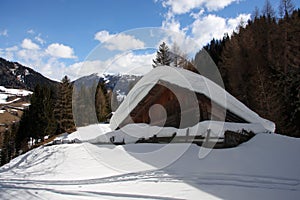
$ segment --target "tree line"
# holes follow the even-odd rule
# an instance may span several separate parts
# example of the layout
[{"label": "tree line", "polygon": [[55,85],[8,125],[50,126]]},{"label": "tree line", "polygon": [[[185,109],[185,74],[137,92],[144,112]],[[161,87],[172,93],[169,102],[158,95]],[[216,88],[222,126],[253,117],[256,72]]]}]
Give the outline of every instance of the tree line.
[{"label": "tree line", "polygon": [[[39,85],[36,86],[30,99],[31,104],[28,109],[24,110],[21,120],[12,124],[11,128],[7,129],[5,133],[4,132],[3,144],[1,148],[0,163],[2,165],[10,161],[14,157],[29,150],[33,145],[44,141],[45,135],[49,138],[66,132],[71,133],[75,131],[77,126],[83,126],[83,125],[105,121],[107,116],[110,112],[109,95],[105,87],[104,83],[98,81],[93,87],[89,87],[83,86],[79,92],[82,101],[77,102],[81,110],[73,110],[72,100],[74,85],[66,75],[56,87],[51,87],[44,85],[43,86]],[[92,105],[95,109],[96,121],[94,122],[89,121],[90,108]],[[75,127],[74,112],[78,111],[81,112],[77,115],[80,119]],[[90,94],[94,86],[96,89],[96,94],[91,98]],[[79,96],[74,95],[75,99]]]},{"label": "tree line", "polygon": [[[201,68],[201,72],[205,73],[209,71],[209,59],[213,60],[219,69],[226,90],[250,108],[263,117],[275,122],[276,126],[276,132],[291,136],[300,137],[300,10],[295,10],[294,3],[290,0],[281,0],[278,8],[279,18],[276,18],[276,13],[269,0],[266,0],[264,6],[261,11],[256,7],[253,13],[253,19],[248,21],[246,26],[242,20],[236,31],[230,37],[226,33],[222,39],[218,40],[214,39],[203,48],[208,52],[210,58],[208,59],[205,53],[201,50],[195,55],[194,59],[188,60],[187,56],[179,50],[176,44],[172,46],[171,51],[165,42],[160,45],[153,63],[153,68],[165,65],[184,68],[194,72],[199,73],[197,69]],[[214,78],[214,74],[203,74],[208,76]]]},{"label": "tree line", "polygon": [[281,0],[279,10],[280,18],[276,18],[275,12],[268,0],[260,13],[257,7],[254,12],[254,18],[248,21],[246,27],[240,26],[236,32],[230,37],[227,35],[221,40],[217,40],[213,39],[205,48],[217,65],[224,81],[226,90],[263,117],[271,120],[276,123],[276,132],[292,136],[300,137],[300,10],[293,10],[294,6],[290,0]]}]

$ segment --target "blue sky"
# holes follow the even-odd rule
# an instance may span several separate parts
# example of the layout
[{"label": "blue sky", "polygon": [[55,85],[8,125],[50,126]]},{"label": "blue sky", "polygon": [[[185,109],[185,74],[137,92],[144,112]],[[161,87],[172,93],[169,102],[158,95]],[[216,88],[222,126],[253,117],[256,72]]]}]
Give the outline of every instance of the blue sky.
[{"label": "blue sky", "polygon": [[[158,39],[150,43],[139,39],[145,27],[155,27],[179,33],[196,44],[195,52],[214,37],[221,38],[225,32],[230,33],[241,20],[247,21],[256,6],[262,9],[264,0],[176,0],[125,0],[121,1],[103,0],[22,0],[1,0],[0,5],[1,9],[0,16],[0,56],[12,61],[17,61],[34,69],[53,79],[59,80],[65,73],[73,79],[95,72],[104,72],[115,73],[127,73],[133,61],[139,63],[137,68],[144,63],[149,66],[142,70],[138,70],[140,74],[148,71],[154,52],[147,49],[146,53],[134,53],[133,49],[142,49],[150,46],[153,50],[164,39],[165,35],[159,35]],[[279,0],[271,0],[273,7],[277,10]],[[107,65],[111,65],[115,63],[111,70],[107,70]],[[299,8],[299,1],[293,1]],[[130,31],[138,27],[139,31]],[[187,44],[179,42],[179,46]],[[146,28],[144,32],[150,30]]]}]

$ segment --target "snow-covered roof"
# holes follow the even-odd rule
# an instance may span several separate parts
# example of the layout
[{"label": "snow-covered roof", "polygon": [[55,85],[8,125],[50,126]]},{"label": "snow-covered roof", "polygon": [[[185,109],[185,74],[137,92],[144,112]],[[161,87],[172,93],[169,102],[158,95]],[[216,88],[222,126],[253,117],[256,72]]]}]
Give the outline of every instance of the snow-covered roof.
[{"label": "snow-covered roof", "polygon": [[275,132],[275,124],[268,120],[261,117],[235,98],[221,87],[212,81],[205,77],[195,73],[189,71],[184,69],[166,66],[162,66],[153,69],[142,78],[132,89],[128,94],[111,119],[110,124],[112,130],[116,129],[126,118],[130,113],[138,104],[149,92],[159,81],[164,81],[195,92],[200,93],[206,96],[219,105],[237,115],[241,117],[251,123],[258,123],[264,126],[268,131]]}]

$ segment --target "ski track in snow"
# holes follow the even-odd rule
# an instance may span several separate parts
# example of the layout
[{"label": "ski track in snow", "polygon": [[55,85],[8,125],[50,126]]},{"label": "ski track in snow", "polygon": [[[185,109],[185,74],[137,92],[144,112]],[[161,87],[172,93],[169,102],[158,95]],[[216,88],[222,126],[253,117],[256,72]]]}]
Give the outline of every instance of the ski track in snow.
[{"label": "ski track in snow", "polygon": [[273,189],[292,190],[300,190],[300,180],[296,179],[285,179],[277,177],[268,177],[248,175],[230,174],[220,174],[208,175],[210,174],[202,175],[197,174],[188,176],[172,175],[168,174],[163,171],[147,171],[149,172],[133,173],[128,174],[101,178],[92,179],[74,180],[48,180],[14,179],[4,179],[0,178],[1,186],[3,189],[7,185],[11,184],[18,185],[31,184],[48,186],[53,185],[57,185],[61,186],[66,185],[78,185],[101,184],[105,184],[119,182],[129,182],[133,181],[142,182],[177,182],[181,181],[186,182],[190,182],[194,184],[230,185],[240,187],[252,187]]},{"label": "ski track in snow", "polygon": [[101,184],[109,185],[109,184],[114,183],[137,184],[141,182],[154,182],[158,183],[165,182],[185,182],[194,185],[217,185],[225,187],[233,186],[238,188],[241,187],[251,188],[268,189],[284,190],[299,191],[300,189],[299,184],[300,180],[294,179],[285,179],[273,177],[252,176],[233,174],[195,175],[187,176],[179,176],[167,174],[163,171],[148,171],[150,172],[135,173],[95,179],[79,180],[39,180],[5,179],[0,179],[0,189],[1,193],[6,193],[5,191],[7,188],[10,192],[7,194],[15,199],[19,199],[11,194],[11,190],[18,192],[20,190],[27,191],[31,199],[42,199],[42,195],[38,195],[41,191],[51,193],[62,195],[74,195],[81,198],[85,197],[94,196],[98,197],[101,196],[116,197],[134,199],[179,199],[181,198],[176,198],[157,196],[140,195],[120,193],[101,192],[97,192],[94,190],[89,191],[85,189],[81,190],[78,186],[84,185],[85,186],[95,184],[101,188]]}]

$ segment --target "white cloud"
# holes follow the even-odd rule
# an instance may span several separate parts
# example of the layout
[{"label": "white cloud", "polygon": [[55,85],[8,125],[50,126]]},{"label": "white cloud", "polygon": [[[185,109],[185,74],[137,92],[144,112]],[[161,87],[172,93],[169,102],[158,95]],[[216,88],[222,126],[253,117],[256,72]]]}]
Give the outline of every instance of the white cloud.
[{"label": "white cloud", "polygon": [[207,0],[205,4],[205,6],[208,10],[209,11],[215,11],[220,10],[233,3],[234,2],[239,2],[239,0]]},{"label": "white cloud", "polygon": [[40,49],[39,45],[38,45],[35,43],[30,40],[32,39],[25,38],[22,42],[21,46],[23,47],[21,48],[32,50],[36,50]]},{"label": "white cloud", "polygon": [[45,52],[51,56],[53,56],[59,58],[76,58],[75,54],[74,56],[74,52],[73,48],[70,47],[62,44],[56,43],[52,43],[54,44],[50,44],[45,51]]},{"label": "white cloud", "polygon": [[48,59],[43,61],[44,62],[40,64],[38,70],[45,76],[49,77],[53,80],[60,81],[65,74],[66,67],[65,63],[60,61],[56,58],[54,57],[52,57]]},{"label": "white cloud", "polygon": [[209,11],[216,11],[222,9],[227,6],[234,2],[240,1],[238,0],[162,0],[162,4],[164,7],[168,7],[171,11],[172,13],[177,14],[184,14],[189,12],[193,10],[194,9],[198,9],[205,8]]},{"label": "white cloud", "polygon": [[45,40],[41,38],[41,34],[38,34],[37,37],[36,35],[34,39],[42,45],[45,44],[46,41]]},{"label": "white cloud", "polygon": [[99,60],[94,60],[96,61],[88,61],[78,62],[71,65],[65,68],[64,73],[69,76],[71,80],[74,80],[79,78],[80,77],[88,75],[95,73],[102,73],[103,71],[104,62]]},{"label": "white cloud", "polygon": [[204,8],[203,10],[202,8],[200,11],[196,13],[194,12],[190,13],[190,16],[195,19],[200,18],[205,12]]},{"label": "white cloud", "polygon": [[242,14],[238,15],[236,18],[232,18],[228,19],[227,23],[230,28],[235,29],[240,25],[242,25],[244,28],[247,24],[248,20],[252,19],[251,18],[251,14]]},{"label": "white cloud", "polygon": [[11,46],[13,47],[9,47],[4,49],[0,49],[0,57],[2,57],[9,60],[13,60],[15,52],[18,51],[19,47],[18,49],[18,46]]},{"label": "white cloud", "polygon": [[231,18],[227,19],[214,15],[210,14],[209,15],[196,19],[191,26],[191,31],[195,40],[199,43],[199,44],[204,45],[211,41],[213,38],[217,39],[221,39],[224,35],[224,33],[228,33],[230,36],[239,24],[240,24],[241,20],[246,21],[250,18],[250,14],[241,14],[235,18]]},{"label": "white cloud", "polygon": [[94,39],[100,41],[102,43],[110,39],[114,36],[116,35],[112,34],[108,33],[110,32],[103,30],[105,31],[100,31],[95,34]]},{"label": "white cloud", "polygon": [[162,23],[162,28],[165,29],[170,30],[174,32],[181,32],[181,25],[179,21],[174,18],[176,17],[172,14],[174,13],[168,12],[165,17],[165,19]]},{"label": "white cloud", "polygon": [[26,32],[29,34],[35,34],[35,31],[32,29],[30,29]]},{"label": "white cloud", "polygon": [[64,69],[64,73],[68,75],[72,81],[80,77],[88,75],[95,73],[101,74],[105,73],[116,74],[129,74],[142,75],[148,72],[152,69],[152,60],[155,56],[155,53],[151,54],[136,54],[131,52],[124,54],[118,54],[111,58],[107,60],[103,61],[99,60],[89,61],[78,62],[73,64],[69,66]]},{"label": "white cloud", "polygon": [[155,57],[156,53],[150,54],[135,54],[132,52],[129,53],[115,56],[113,60],[110,60],[106,61],[107,65],[106,73],[111,73],[118,74],[116,73],[125,74],[130,74],[141,75],[145,74],[151,70],[152,68],[152,61]]},{"label": "white cloud", "polygon": [[8,34],[8,30],[7,29],[3,29],[5,30],[0,31],[0,36],[6,36],[7,38]]},{"label": "white cloud", "polygon": [[124,34],[125,33],[115,34],[111,34],[107,31],[104,30],[104,31],[97,32],[94,37],[94,39],[100,41],[104,46],[106,48],[110,50],[118,50],[123,51],[131,49],[137,49],[142,48],[146,45],[142,41],[137,39],[133,36]]},{"label": "white cloud", "polygon": [[2,57],[9,60],[18,62],[35,70],[52,79],[60,81],[67,71],[66,70],[67,68],[65,62],[67,61],[61,61],[60,58],[75,58],[73,48],[60,44],[56,43],[52,44],[47,47],[39,46],[26,37],[20,44],[21,45],[8,47],[0,50],[0,57]]},{"label": "white cloud", "polygon": [[[186,39],[185,40],[172,40],[171,44],[175,41],[183,51],[186,46],[193,45],[190,49],[184,51],[191,50],[188,52],[193,52],[195,49],[207,44],[209,42],[214,38],[219,39],[223,37],[226,32],[230,35],[237,27],[242,20],[246,26],[247,20],[250,19],[250,14],[241,14],[235,18],[225,18],[218,16],[215,14],[209,14],[209,12],[214,11],[220,10],[231,4],[235,2],[239,2],[240,0],[174,0],[160,0],[163,6],[168,9],[164,16],[165,18],[162,23],[162,28],[183,34]],[[184,26],[186,27],[181,27],[181,22],[178,16],[183,14],[187,14],[192,18],[192,23]],[[198,43],[194,46],[193,43]]]},{"label": "white cloud", "polygon": [[19,49],[18,46],[11,46],[13,47],[9,47],[4,50],[11,52],[9,51],[17,51]]}]

